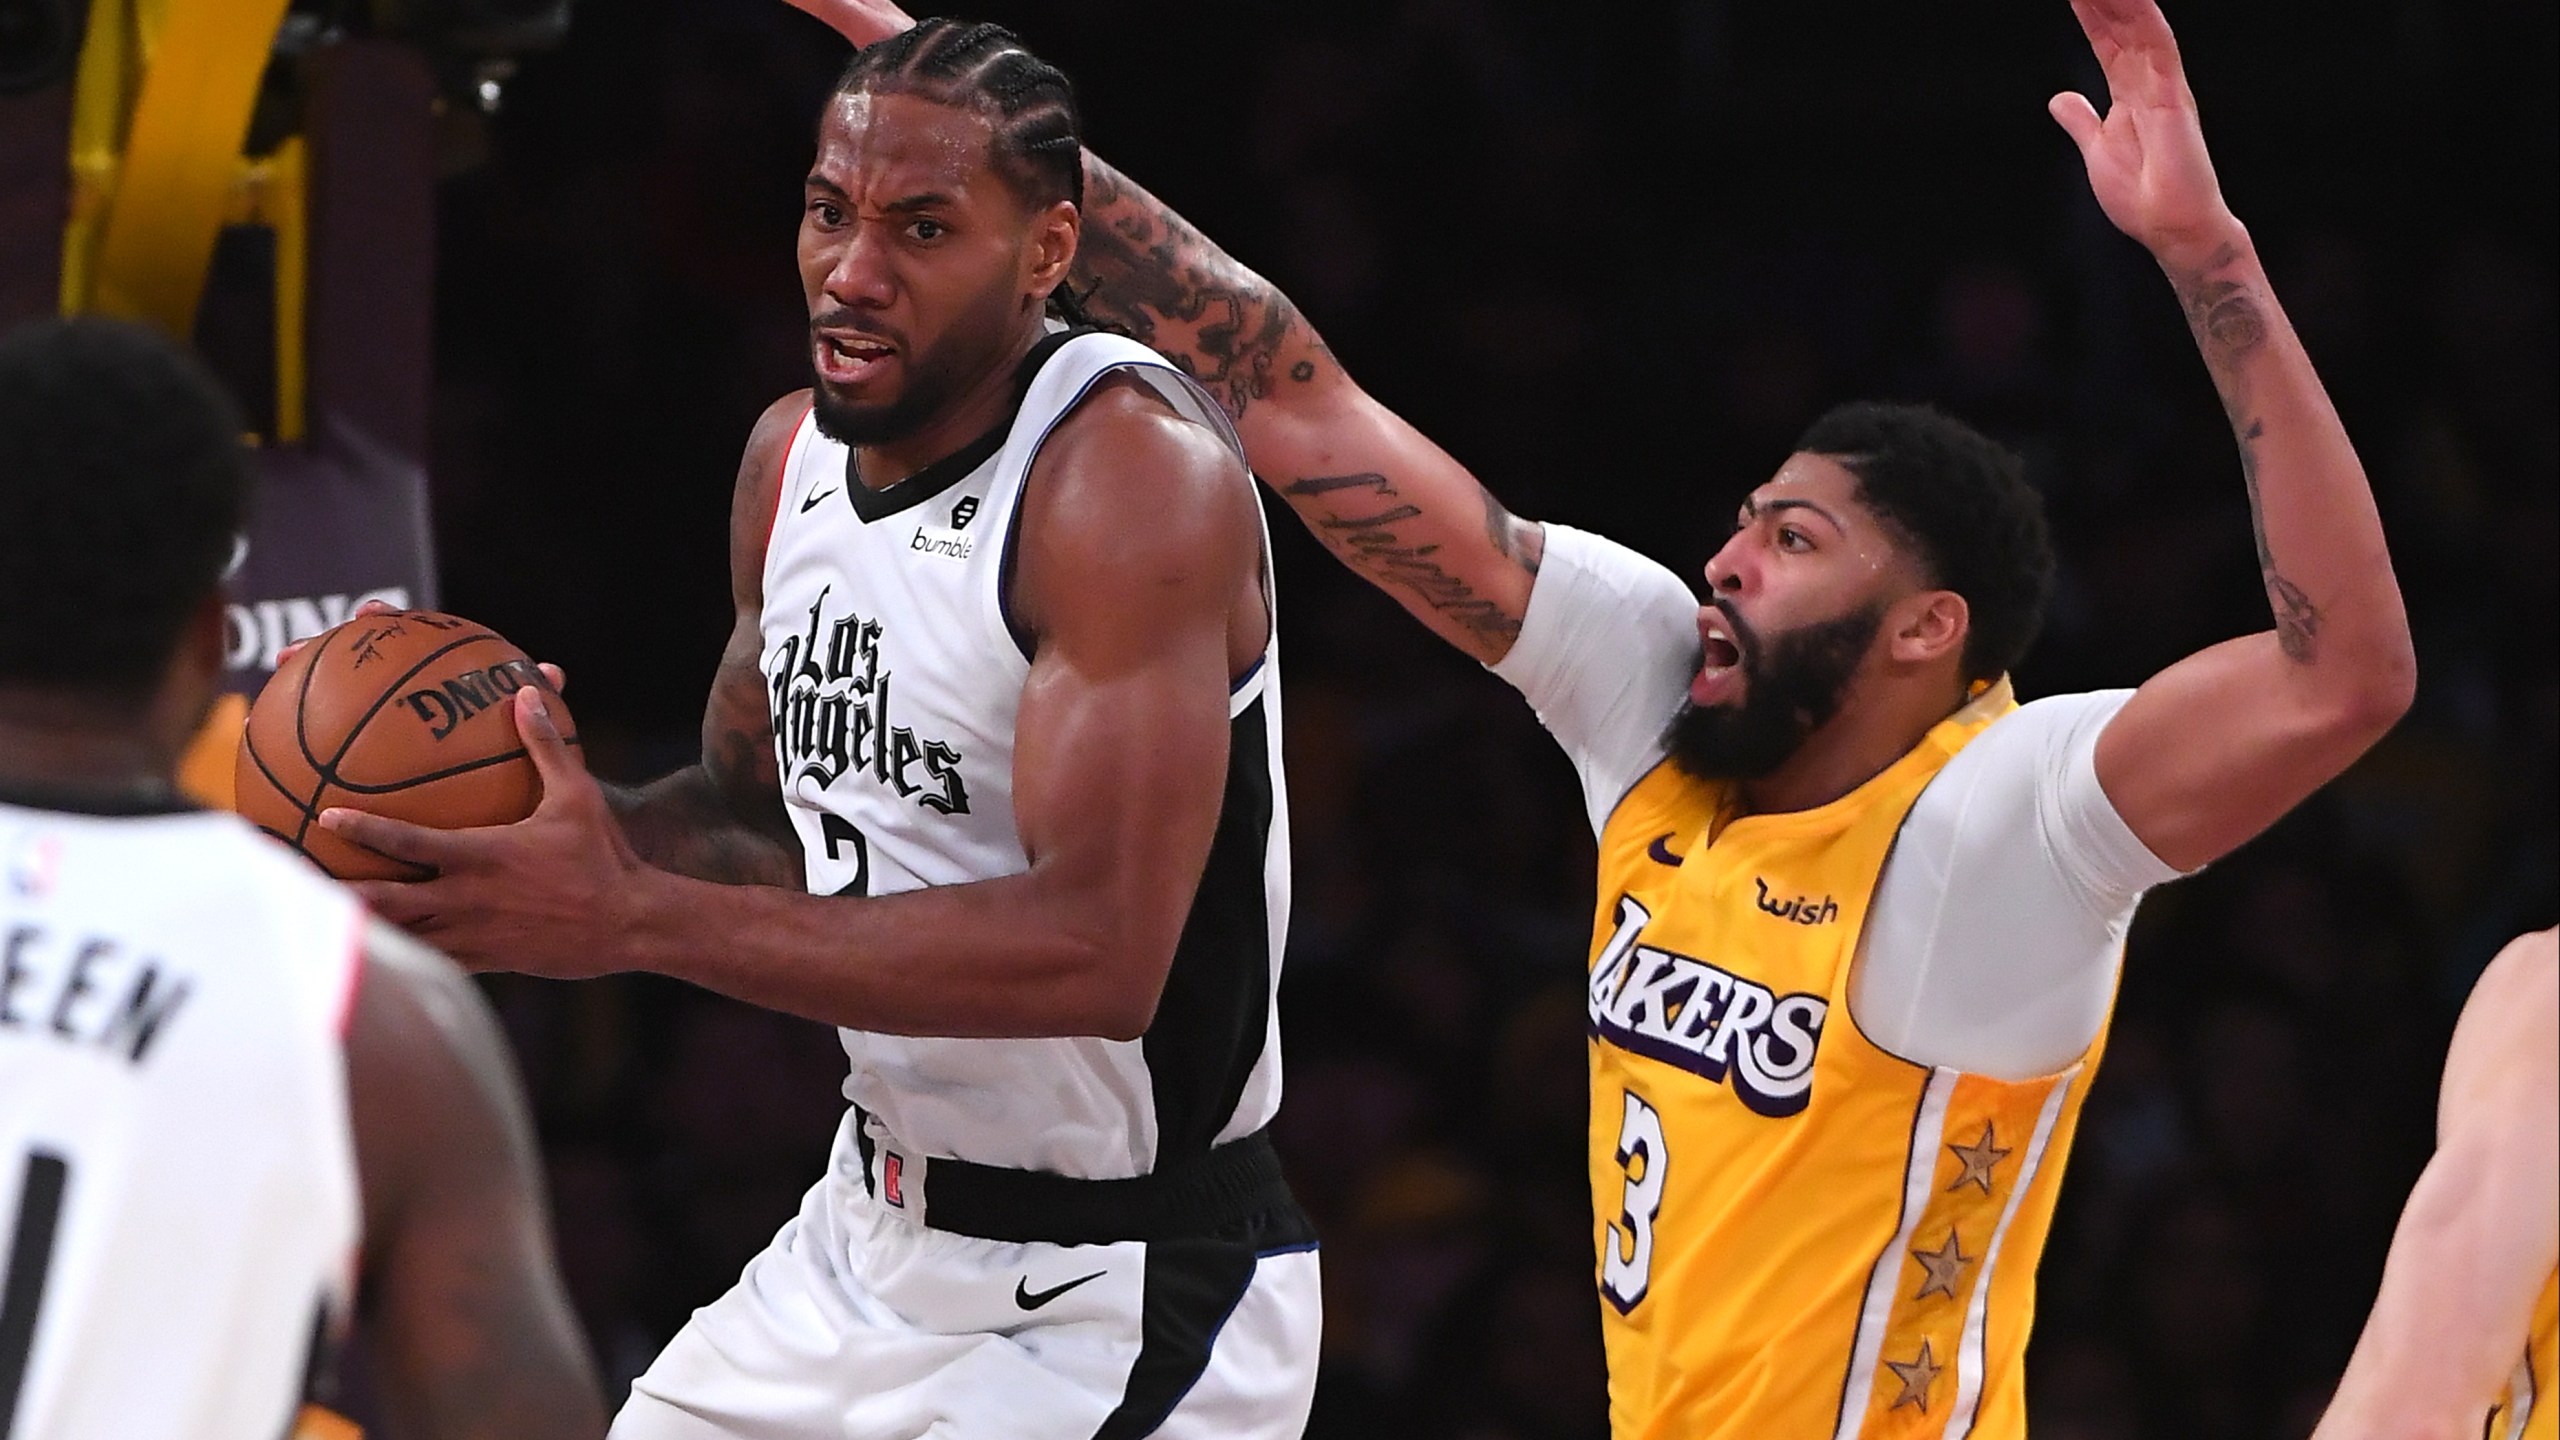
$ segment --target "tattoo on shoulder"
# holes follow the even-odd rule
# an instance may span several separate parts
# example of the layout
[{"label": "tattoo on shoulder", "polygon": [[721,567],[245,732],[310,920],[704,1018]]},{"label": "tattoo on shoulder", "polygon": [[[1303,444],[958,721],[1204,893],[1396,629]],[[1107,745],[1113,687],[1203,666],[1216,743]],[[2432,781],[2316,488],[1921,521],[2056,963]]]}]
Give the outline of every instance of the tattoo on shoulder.
[{"label": "tattoo on shoulder", "polygon": [[[1446,615],[1471,634],[1506,642],[1518,636],[1521,619],[1450,571],[1439,554],[1440,545],[1411,538],[1399,529],[1425,513],[1405,500],[1388,477],[1373,471],[1343,475],[1303,477],[1281,488],[1290,498],[1325,501],[1310,517],[1319,537],[1352,567],[1383,584],[1409,591],[1433,611]],[[1535,573],[1535,560],[1524,558],[1512,527],[1519,524],[1487,494],[1487,526],[1497,548]]]}]

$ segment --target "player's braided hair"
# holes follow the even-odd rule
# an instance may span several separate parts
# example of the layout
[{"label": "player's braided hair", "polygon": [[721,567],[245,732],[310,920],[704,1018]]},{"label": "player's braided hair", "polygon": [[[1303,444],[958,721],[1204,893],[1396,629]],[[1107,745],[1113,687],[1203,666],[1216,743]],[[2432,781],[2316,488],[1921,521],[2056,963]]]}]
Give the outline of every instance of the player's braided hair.
[{"label": "player's braided hair", "polygon": [[[1068,76],[1031,53],[1014,33],[999,25],[935,17],[857,53],[838,79],[836,94],[908,94],[980,113],[991,125],[990,161],[997,174],[1027,204],[1038,209],[1063,200],[1081,207],[1085,193],[1080,112]],[[1078,297],[1063,284],[1051,297],[1051,309],[1074,325],[1092,325]]]},{"label": "player's braided hair", "polygon": [[1835,459],[1858,477],[1860,498],[1915,548],[1933,582],[1964,597],[1971,616],[1963,660],[1969,681],[1994,679],[2019,663],[2040,630],[2056,563],[2040,495],[2026,480],[2020,457],[1979,432],[1930,406],[1862,402],[1838,406],[1814,421],[1795,449]]}]

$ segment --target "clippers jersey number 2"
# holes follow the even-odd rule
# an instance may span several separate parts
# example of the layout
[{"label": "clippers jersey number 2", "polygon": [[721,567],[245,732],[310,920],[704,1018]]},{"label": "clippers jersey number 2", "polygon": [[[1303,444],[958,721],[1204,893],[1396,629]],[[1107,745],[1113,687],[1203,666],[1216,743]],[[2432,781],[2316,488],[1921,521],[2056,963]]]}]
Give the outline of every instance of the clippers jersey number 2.
[{"label": "clippers jersey number 2", "polygon": [[1621,1314],[1632,1311],[1649,1290],[1654,1244],[1654,1227],[1661,1208],[1670,1163],[1661,1118],[1653,1106],[1632,1091],[1624,1092],[1624,1115],[1614,1157],[1627,1174],[1621,1217],[1609,1224],[1603,1248],[1600,1289]]},{"label": "clippers jersey number 2", "polygon": [[68,1184],[69,1166],[63,1158],[47,1151],[29,1153],[15,1207],[16,1219],[5,1255],[0,1255],[0,1335],[0,1440],[6,1440],[15,1428],[16,1413],[35,1338],[37,1319],[54,1253],[56,1232]]}]

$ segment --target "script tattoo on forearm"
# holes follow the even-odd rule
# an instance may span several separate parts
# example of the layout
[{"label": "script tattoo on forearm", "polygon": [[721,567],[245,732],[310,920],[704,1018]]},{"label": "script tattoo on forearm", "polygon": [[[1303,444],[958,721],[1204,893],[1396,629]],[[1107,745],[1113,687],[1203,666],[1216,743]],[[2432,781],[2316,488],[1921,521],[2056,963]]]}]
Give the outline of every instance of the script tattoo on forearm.
[{"label": "script tattoo on forearm", "polygon": [[1321,343],[1286,296],[1215,246],[1161,201],[1088,152],[1084,226],[1073,279],[1087,313],[1167,355],[1239,420],[1254,401],[1270,396],[1282,376],[1300,384],[1314,378],[1317,360],[1303,356],[1282,370],[1282,353],[1294,342],[1321,356]]},{"label": "script tattoo on forearm", "polygon": [[2250,506],[2255,547],[2282,652],[2297,664],[2315,661],[2322,614],[2305,591],[2280,572],[2266,530],[2260,487],[2260,446],[2266,426],[2252,413],[2244,363],[2266,342],[2268,329],[2260,298],[2248,284],[2216,276],[2240,256],[2235,248],[2225,247],[2204,270],[2173,275],[2177,294],[2222,397],[2237,440]]},{"label": "script tattoo on forearm", "polygon": [[[1322,500],[1321,510],[1308,516],[1319,537],[1349,565],[1380,583],[1409,591],[1435,612],[1446,614],[1472,634],[1507,642],[1518,636],[1522,618],[1481,594],[1442,563],[1439,544],[1411,539],[1400,528],[1425,515],[1420,507],[1405,500],[1386,475],[1365,473],[1300,478],[1281,487],[1292,500]],[[1535,529],[1516,519],[1487,492],[1482,492],[1487,532],[1499,549],[1534,575],[1541,555]]]}]

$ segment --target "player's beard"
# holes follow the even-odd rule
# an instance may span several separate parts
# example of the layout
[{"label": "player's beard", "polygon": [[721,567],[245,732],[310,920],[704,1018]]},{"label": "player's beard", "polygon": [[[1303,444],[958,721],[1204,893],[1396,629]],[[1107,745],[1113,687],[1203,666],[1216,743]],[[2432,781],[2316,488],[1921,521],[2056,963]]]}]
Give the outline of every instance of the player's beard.
[{"label": "player's beard", "polygon": [[1665,738],[1673,761],[1685,774],[1710,781],[1746,781],[1766,778],[1793,757],[1808,737],[1839,713],[1850,682],[1881,627],[1884,605],[1875,602],[1849,614],[1754,641],[1738,616],[1726,608],[1727,620],[1747,642],[1740,647],[1746,683],[1741,702],[1704,707],[1684,702]]},{"label": "player's beard", "polygon": [[[1004,363],[1017,334],[1009,323],[1020,299],[1009,274],[974,300],[938,338],[920,351],[901,347],[905,383],[895,397],[884,404],[858,405],[832,394],[824,380],[813,375],[812,412],[822,435],[853,448],[901,441],[939,416],[955,400]],[[839,311],[813,318],[812,333],[819,328],[864,328],[851,314]]]}]

